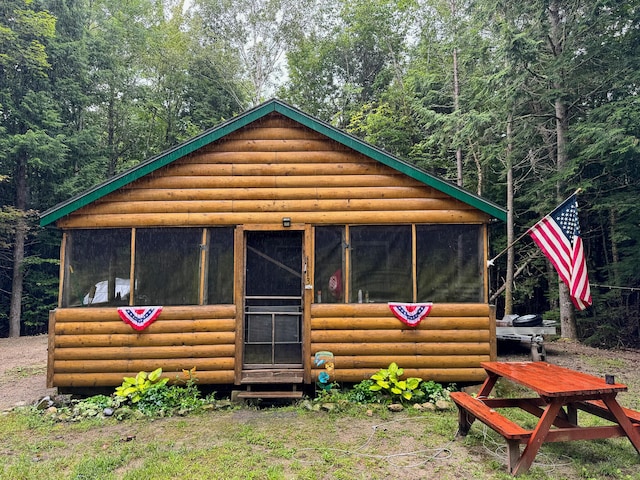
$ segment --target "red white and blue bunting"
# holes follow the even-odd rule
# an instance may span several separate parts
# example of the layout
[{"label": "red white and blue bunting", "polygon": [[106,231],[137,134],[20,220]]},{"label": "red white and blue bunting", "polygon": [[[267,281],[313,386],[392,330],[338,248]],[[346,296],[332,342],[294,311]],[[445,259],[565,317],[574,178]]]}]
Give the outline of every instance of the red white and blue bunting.
[{"label": "red white and blue bunting", "polygon": [[417,327],[422,320],[429,315],[433,305],[433,303],[405,303],[389,302],[388,305],[393,314],[402,322],[411,327]]},{"label": "red white and blue bunting", "polygon": [[148,307],[120,307],[117,309],[119,315],[122,320],[136,330],[140,331],[143,330],[156,320],[162,311],[163,306],[150,306]]}]

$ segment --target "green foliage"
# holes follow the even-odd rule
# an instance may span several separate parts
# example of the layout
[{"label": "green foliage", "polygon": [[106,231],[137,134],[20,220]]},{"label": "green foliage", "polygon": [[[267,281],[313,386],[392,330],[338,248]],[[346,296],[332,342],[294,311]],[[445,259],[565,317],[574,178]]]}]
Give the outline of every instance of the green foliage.
[{"label": "green foliage", "polygon": [[355,403],[375,403],[380,401],[380,393],[370,389],[375,385],[374,381],[369,379],[365,379],[348,390],[347,395],[348,400]]},{"label": "green foliage", "polygon": [[122,385],[117,388],[113,395],[97,395],[78,401],[73,401],[71,405],[60,407],[55,417],[60,420],[80,421],[86,419],[107,417],[112,416],[118,420],[122,420],[144,416],[151,417],[168,417],[176,415],[185,415],[192,412],[201,410],[214,402],[214,393],[202,398],[196,384],[197,380],[195,369],[183,370],[183,377],[177,378],[175,385],[168,385],[168,378],[161,378],[162,370],[158,369],[148,374],[141,372],[135,377],[125,377]]},{"label": "green foliage", "polygon": [[424,394],[425,400],[434,403],[440,400],[449,400],[449,393],[455,389],[455,385],[448,387],[444,387],[443,385],[432,380],[427,381],[423,381],[420,385],[420,389]]},{"label": "green foliage", "polygon": [[115,393],[116,396],[124,398],[134,404],[139,402],[151,389],[157,390],[159,388],[165,387],[169,379],[161,377],[163,369],[159,368],[149,373],[142,371],[137,374],[136,377],[124,377],[122,385],[116,388]]},{"label": "green foliage", "polygon": [[209,404],[213,401],[214,393],[205,398],[200,398],[200,392],[197,385],[196,367],[189,370],[183,370],[183,378],[177,378],[176,381],[185,385],[175,385],[169,386],[164,383],[157,383],[151,386],[142,396],[140,400],[137,404],[137,409],[145,415],[150,416],[160,416],[185,415],[190,412],[200,410],[204,405]]},{"label": "green foliage", "polygon": [[124,399],[112,396],[97,395],[74,403],[70,409],[69,415],[72,420],[76,421],[84,419],[100,417],[104,416],[105,409],[110,408],[118,408]]},{"label": "green foliage", "polygon": [[368,388],[374,392],[385,392],[393,399],[397,399],[401,401],[406,400],[410,400],[419,392],[416,392],[421,382],[421,378],[411,377],[401,381],[400,377],[404,374],[404,370],[398,366],[395,362],[392,362],[387,369],[382,369],[370,377],[375,383]]},{"label": "green foliage", "polygon": [[148,389],[141,398],[137,405],[138,410],[147,416],[170,416],[176,413],[182,415],[202,407],[202,400],[199,396],[199,392],[196,386],[192,385],[184,387],[178,386],[173,386],[169,387],[165,385],[155,384]]}]

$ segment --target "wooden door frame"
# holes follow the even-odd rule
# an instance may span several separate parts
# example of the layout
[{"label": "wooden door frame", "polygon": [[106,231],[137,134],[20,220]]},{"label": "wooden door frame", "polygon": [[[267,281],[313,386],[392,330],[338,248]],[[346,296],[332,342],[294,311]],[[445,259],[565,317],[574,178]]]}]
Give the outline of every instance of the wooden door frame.
[{"label": "wooden door frame", "polygon": [[303,310],[301,331],[303,336],[302,343],[302,362],[304,373],[304,382],[309,383],[311,378],[310,351],[311,314],[310,313],[313,296],[313,243],[312,226],[308,224],[293,224],[289,227],[284,227],[280,224],[269,224],[241,225],[236,227],[234,238],[234,299],[236,314],[235,322],[236,326],[235,347],[234,385],[241,385],[244,360],[244,323],[246,272],[246,232],[257,231],[297,231],[302,232],[302,256],[303,264],[302,268],[303,282]]}]

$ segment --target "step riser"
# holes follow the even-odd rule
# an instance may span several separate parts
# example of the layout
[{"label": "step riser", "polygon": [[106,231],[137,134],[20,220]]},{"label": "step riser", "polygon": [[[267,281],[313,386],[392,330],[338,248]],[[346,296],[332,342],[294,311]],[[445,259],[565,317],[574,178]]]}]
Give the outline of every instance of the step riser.
[{"label": "step riser", "polygon": [[240,392],[237,394],[237,398],[242,400],[245,399],[299,399],[303,398],[303,392],[290,392],[257,392],[251,391],[249,392]]},{"label": "step riser", "polygon": [[275,371],[264,370],[266,371],[253,370],[248,371],[243,371],[240,383],[244,385],[257,384],[302,384],[304,380],[303,371],[293,371],[289,370]]}]

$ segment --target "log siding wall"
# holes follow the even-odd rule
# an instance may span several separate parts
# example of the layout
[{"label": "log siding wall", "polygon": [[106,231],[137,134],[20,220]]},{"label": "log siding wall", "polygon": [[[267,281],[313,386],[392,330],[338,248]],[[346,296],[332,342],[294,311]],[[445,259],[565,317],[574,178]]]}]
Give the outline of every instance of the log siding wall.
[{"label": "log siding wall", "polygon": [[140,333],[121,320],[115,308],[76,308],[58,309],[52,312],[49,327],[51,341],[49,347],[48,386],[82,387],[115,386],[121,384],[124,376],[134,376],[140,371],[151,371],[159,367],[172,381],[184,369],[196,368],[198,380],[204,384],[232,384],[234,380],[235,330],[235,305],[217,306],[165,307],[157,320]]},{"label": "log siding wall", "polygon": [[315,224],[418,223],[485,223],[488,219],[487,215],[464,203],[423,184],[403,174],[277,114],[271,115],[153,173],[59,220],[57,225],[62,228],[91,228],[268,224],[280,224],[283,217],[290,217],[293,223]]},{"label": "log siding wall", "polygon": [[[486,304],[434,304],[430,315],[415,328],[408,327],[395,318],[386,304],[313,304],[311,312],[311,354],[321,351],[331,351],[335,357],[335,380],[345,382],[358,382],[369,377],[379,369],[388,367],[391,362],[395,362],[405,370],[405,375],[442,382],[483,381],[487,373],[479,366],[480,362],[493,360],[496,356],[494,309]],[[322,369],[314,369],[311,376],[315,379]]]}]

